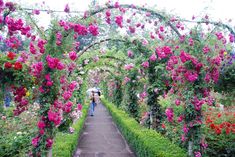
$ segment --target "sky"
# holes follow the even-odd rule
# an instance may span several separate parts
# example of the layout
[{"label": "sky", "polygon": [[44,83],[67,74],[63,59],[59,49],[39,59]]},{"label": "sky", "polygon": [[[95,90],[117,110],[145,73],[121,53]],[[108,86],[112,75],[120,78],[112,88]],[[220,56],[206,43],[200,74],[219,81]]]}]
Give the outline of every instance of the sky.
[{"label": "sky", "polygon": [[[155,6],[156,9],[160,10],[164,10],[172,14],[176,14],[183,18],[191,19],[193,15],[197,17],[197,16],[201,16],[206,14],[215,21],[221,21],[225,22],[232,18],[232,24],[235,25],[235,21],[234,6],[234,0],[118,0],[119,3],[124,4],[133,4],[141,6],[147,4],[147,6]],[[53,10],[64,10],[64,5],[69,4],[71,11],[84,11],[88,9],[88,5],[90,4],[92,0],[44,0],[46,5],[50,7]],[[23,7],[28,7],[32,8],[33,7],[38,8],[43,2],[43,0],[10,0],[14,2],[21,3]],[[46,13],[39,16],[39,23],[45,26],[48,25],[48,16]],[[100,2],[98,3],[104,4],[108,0],[96,0]]]}]

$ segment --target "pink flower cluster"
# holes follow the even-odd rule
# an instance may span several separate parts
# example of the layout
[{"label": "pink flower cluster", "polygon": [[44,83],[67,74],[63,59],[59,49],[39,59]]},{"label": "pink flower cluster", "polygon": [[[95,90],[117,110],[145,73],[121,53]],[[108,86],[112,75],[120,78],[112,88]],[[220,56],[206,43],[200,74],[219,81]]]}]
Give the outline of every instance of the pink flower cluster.
[{"label": "pink flower cluster", "polygon": [[128,64],[127,63],[124,67],[125,70],[131,70],[134,66],[134,64],[132,63]]},{"label": "pink flower cluster", "polygon": [[66,3],[64,10],[64,12],[69,13],[70,11],[69,5],[67,4]]},{"label": "pink flower cluster", "polygon": [[111,24],[111,17],[110,19],[111,14],[110,10],[107,10],[105,14],[106,14],[106,22],[109,24]]},{"label": "pink flower cluster", "polygon": [[5,42],[7,46],[13,49],[16,49],[22,45],[21,41],[16,37],[14,36],[10,36],[9,38],[5,39]]},{"label": "pink flower cluster", "polygon": [[127,53],[129,58],[133,57],[134,55],[134,53],[130,50],[128,50]]},{"label": "pink flower cluster", "polygon": [[193,100],[192,99],[192,103],[194,106],[195,110],[200,111],[202,106],[205,102],[202,98],[202,100],[200,100],[195,96]]},{"label": "pink flower cluster", "polygon": [[123,27],[122,22],[123,24],[123,16],[119,15],[121,16],[116,16],[115,21],[115,22],[121,29]]},{"label": "pink flower cluster", "polygon": [[78,35],[80,35],[84,36],[88,34],[88,28],[87,30],[86,26],[79,24],[74,24],[74,30],[77,34],[78,32]]},{"label": "pink flower cluster", "polygon": [[30,51],[32,54],[36,54],[37,52],[37,51],[33,43],[31,41],[29,47],[30,45],[29,49],[30,47]]},{"label": "pink flower cluster", "polygon": [[25,36],[30,37],[31,35],[30,29],[31,30],[30,26],[24,26],[23,20],[21,19],[19,19],[17,20],[11,17],[7,16],[5,20],[8,30],[9,34],[12,35],[16,32],[19,31],[20,31],[22,35],[27,35]]},{"label": "pink flower cluster", "polygon": [[60,61],[58,58],[54,58],[49,55],[46,57],[46,59],[48,67],[52,69],[63,70],[65,67],[65,65],[61,62]]},{"label": "pink flower cluster", "polygon": [[161,48],[161,47],[156,48],[156,52],[158,56],[159,59],[163,59],[167,57],[172,54],[173,54],[171,47],[167,46],[165,46]]},{"label": "pink flower cluster", "polygon": [[46,74],[45,77],[45,85],[49,87],[51,87],[53,84],[53,80],[52,82],[51,75],[50,74]]},{"label": "pink flower cluster", "polygon": [[21,87],[15,88],[13,92],[13,93],[15,96],[14,100],[16,103],[16,109],[14,109],[14,115],[18,116],[18,115],[26,110],[27,110],[28,100],[25,98],[24,98],[26,95],[27,90],[23,86]]},{"label": "pink flower cluster", "polygon": [[77,55],[75,51],[71,51],[70,53],[69,51],[69,58],[73,61],[75,61],[77,59]]},{"label": "pink flower cluster", "polygon": [[69,100],[72,96],[72,92],[68,91],[65,91],[62,95],[64,99],[65,100]]},{"label": "pink flower cluster", "polygon": [[62,34],[59,32],[57,32],[56,35],[56,45],[59,46],[62,44]]},{"label": "pink flower cluster", "polygon": [[64,105],[63,110],[64,112],[69,113],[71,112],[73,104],[71,101],[69,101]]},{"label": "pink flower cluster", "polygon": [[147,61],[144,62],[140,65],[145,68],[148,68],[149,66],[149,62]]},{"label": "pink flower cluster", "polygon": [[39,52],[43,54],[45,53],[45,45],[47,42],[47,41],[42,39],[38,39],[38,44],[37,45],[39,49]]},{"label": "pink flower cluster", "polygon": [[174,114],[173,108],[167,108],[165,111],[166,117],[167,115],[167,119],[169,122],[173,122]]},{"label": "pink flower cluster", "polygon": [[53,122],[55,126],[58,126],[61,122],[62,119],[59,112],[54,112],[56,111],[49,110],[48,113],[48,117],[49,121]]},{"label": "pink flower cluster", "polygon": [[157,57],[155,53],[154,53],[150,56],[149,60],[153,62],[157,60]]},{"label": "pink flower cluster", "polygon": [[90,33],[94,36],[97,36],[99,33],[97,25],[90,24],[92,25],[89,25],[88,29]]},{"label": "pink flower cluster", "polygon": [[196,81],[198,78],[198,74],[196,72],[188,71],[184,74],[184,78],[185,77],[187,81],[192,82]]},{"label": "pink flower cluster", "polygon": [[32,71],[32,75],[36,77],[39,77],[43,69],[43,62],[36,62],[38,63],[33,63],[31,67]]}]

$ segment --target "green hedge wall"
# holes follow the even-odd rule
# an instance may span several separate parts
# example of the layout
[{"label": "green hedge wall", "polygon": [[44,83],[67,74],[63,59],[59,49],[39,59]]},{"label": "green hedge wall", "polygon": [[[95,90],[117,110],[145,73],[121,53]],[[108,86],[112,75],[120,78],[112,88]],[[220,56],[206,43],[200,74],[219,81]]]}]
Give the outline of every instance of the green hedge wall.
[{"label": "green hedge wall", "polygon": [[82,116],[72,127],[75,129],[73,134],[60,132],[56,134],[55,142],[53,146],[52,153],[53,151],[53,157],[71,157],[73,154],[76,148],[78,143],[78,139],[83,129],[84,124],[86,119],[89,107],[88,105],[84,105],[82,111],[83,115]]},{"label": "green hedge wall", "polygon": [[105,106],[106,106],[120,130],[123,135],[131,147],[138,157],[186,157],[186,151],[174,144],[168,139],[164,137],[160,134],[153,130],[148,129],[141,126],[132,118],[129,117],[128,114],[118,108],[103,98],[102,97],[102,101]]}]

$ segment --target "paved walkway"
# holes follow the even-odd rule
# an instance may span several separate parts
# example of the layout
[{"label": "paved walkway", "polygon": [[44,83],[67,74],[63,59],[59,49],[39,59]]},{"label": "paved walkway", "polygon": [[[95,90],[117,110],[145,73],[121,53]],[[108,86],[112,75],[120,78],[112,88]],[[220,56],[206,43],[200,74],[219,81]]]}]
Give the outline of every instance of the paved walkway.
[{"label": "paved walkway", "polygon": [[74,157],[136,157],[130,149],[126,142],[123,138],[116,126],[112,120],[112,118],[105,107],[102,104],[95,107],[95,113],[94,117],[88,116],[85,123],[84,130],[79,140],[79,142],[77,150],[74,155]]}]

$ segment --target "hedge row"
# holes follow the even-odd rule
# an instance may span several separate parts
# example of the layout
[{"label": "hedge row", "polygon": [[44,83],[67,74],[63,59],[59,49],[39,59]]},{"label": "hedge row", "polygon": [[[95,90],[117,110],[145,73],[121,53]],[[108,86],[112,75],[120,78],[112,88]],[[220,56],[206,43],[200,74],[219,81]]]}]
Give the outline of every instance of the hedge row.
[{"label": "hedge row", "polygon": [[73,154],[76,148],[78,143],[78,139],[82,131],[87,115],[89,106],[88,105],[84,105],[82,111],[82,116],[72,127],[75,129],[73,134],[60,132],[56,134],[55,143],[53,146],[53,151],[52,149],[53,155],[53,157],[71,157]]},{"label": "hedge row", "polygon": [[106,106],[120,130],[123,135],[131,147],[138,157],[186,157],[186,151],[174,144],[168,139],[164,137],[160,134],[153,130],[148,129],[141,126],[132,118],[129,117],[128,114],[118,108],[103,98],[102,97],[102,101],[105,106]]}]

